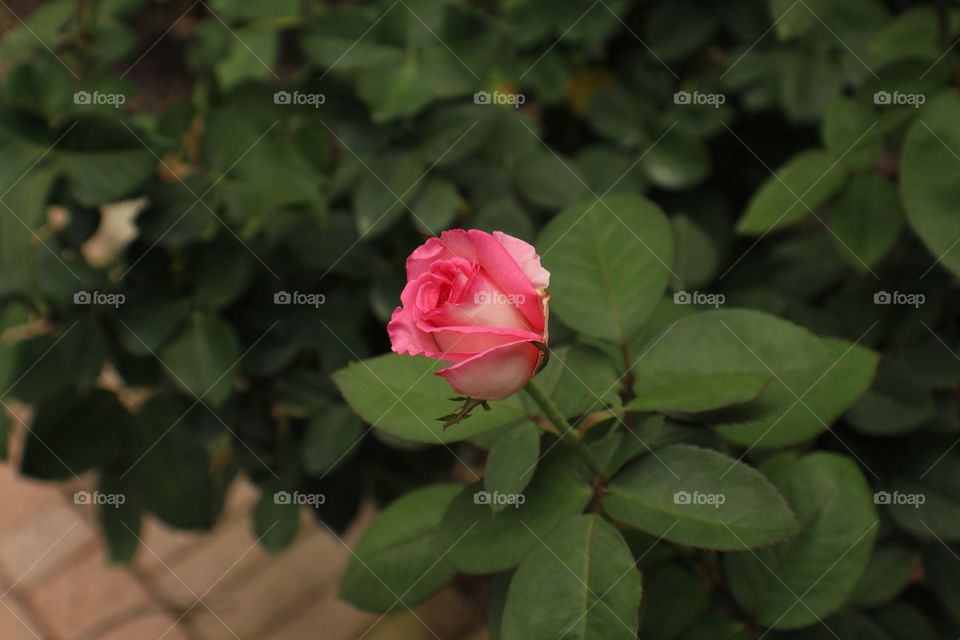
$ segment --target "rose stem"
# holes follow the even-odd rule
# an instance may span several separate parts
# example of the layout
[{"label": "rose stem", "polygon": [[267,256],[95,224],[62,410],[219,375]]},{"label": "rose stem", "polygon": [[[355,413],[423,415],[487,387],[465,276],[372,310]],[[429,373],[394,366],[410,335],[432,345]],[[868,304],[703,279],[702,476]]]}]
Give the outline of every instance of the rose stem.
[{"label": "rose stem", "polygon": [[596,474],[598,479],[602,481],[605,471],[603,466],[576,430],[567,421],[553,402],[535,381],[531,379],[526,384],[524,388],[528,394],[540,408],[547,419],[555,425],[562,441],[575,450]]}]

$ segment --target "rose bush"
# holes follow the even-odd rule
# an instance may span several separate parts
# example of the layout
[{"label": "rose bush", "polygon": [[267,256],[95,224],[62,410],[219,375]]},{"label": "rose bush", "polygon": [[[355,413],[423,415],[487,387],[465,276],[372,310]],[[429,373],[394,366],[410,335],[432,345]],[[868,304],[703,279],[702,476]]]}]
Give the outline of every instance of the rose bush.
[{"label": "rose bush", "polygon": [[547,335],[549,274],[542,266],[534,248],[526,242],[501,232],[456,229],[443,232],[439,238],[430,238],[406,259],[407,282],[401,294],[402,305],[394,311],[388,329],[394,352],[446,360],[452,365],[435,373],[446,379],[455,391],[469,398],[481,400],[503,399],[518,391],[536,372],[546,353]]},{"label": "rose bush", "polygon": [[[24,19],[0,22],[0,401],[33,407],[26,426],[0,411],[0,451],[27,476],[52,481],[95,475],[102,493],[126,496],[123,505],[97,512],[114,561],[133,558],[148,518],[191,530],[214,526],[233,478],[244,474],[262,491],[251,518],[256,538],[273,553],[294,543],[302,515],[291,496],[316,496],[313,514],[338,535],[368,500],[381,512],[356,545],[339,593],[354,606],[399,616],[444,589],[462,596],[495,639],[712,640],[928,640],[960,637],[960,557],[958,277],[960,273],[960,101],[956,3],[879,0],[564,0],[156,1],[3,2]],[[457,410],[450,384],[476,408],[449,426],[435,419]]]}]

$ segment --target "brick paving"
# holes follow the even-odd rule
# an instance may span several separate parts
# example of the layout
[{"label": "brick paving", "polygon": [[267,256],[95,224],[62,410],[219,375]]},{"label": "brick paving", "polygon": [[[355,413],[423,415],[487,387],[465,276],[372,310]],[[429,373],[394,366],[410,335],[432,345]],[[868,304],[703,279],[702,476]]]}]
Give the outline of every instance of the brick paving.
[{"label": "brick paving", "polygon": [[[73,492],[93,478],[70,484],[40,483],[18,476],[7,463],[0,468],[0,640],[360,640],[485,640],[475,607],[469,607],[458,592],[447,589],[413,611],[380,616],[360,611],[335,598],[338,581],[350,551],[304,512],[300,535],[288,551],[271,557],[257,543],[252,533],[250,512],[258,493],[249,483],[237,481],[220,524],[211,532],[199,534],[172,530],[151,519],[144,523],[143,544],[133,562],[126,566],[110,565],[94,521],[93,507],[73,504]],[[373,515],[373,508],[366,508],[343,540],[350,546]]]}]

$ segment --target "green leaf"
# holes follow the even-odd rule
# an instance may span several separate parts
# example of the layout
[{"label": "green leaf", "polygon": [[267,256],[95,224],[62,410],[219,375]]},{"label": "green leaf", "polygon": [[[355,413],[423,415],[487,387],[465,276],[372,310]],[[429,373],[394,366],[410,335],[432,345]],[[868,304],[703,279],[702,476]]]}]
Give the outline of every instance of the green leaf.
[{"label": "green leaf", "polygon": [[706,285],[713,279],[719,265],[719,256],[711,238],[705,230],[685,215],[678,215],[671,219],[676,246],[675,270],[678,277],[672,278],[671,286],[676,290],[693,289]]},{"label": "green leaf", "polygon": [[776,171],[776,175],[769,177],[751,199],[743,216],[737,224],[737,232],[746,235],[763,235],[775,229],[803,219],[808,215],[810,210],[815,210],[830,198],[842,187],[846,180],[843,166],[836,162],[833,155],[820,149],[800,153]]},{"label": "green leaf", "polygon": [[363,237],[374,237],[386,231],[401,215],[417,195],[424,169],[421,157],[415,153],[390,155],[373,166],[375,174],[368,172],[360,182],[354,194],[354,216],[358,232]]},{"label": "green leaf", "polygon": [[465,421],[445,430],[439,418],[456,410],[461,403],[450,399],[453,392],[443,378],[432,375],[445,364],[418,356],[388,354],[383,356],[352,363],[333,374],[334,381],[350,407],[363,419],[379,430],[407,441],[434,444],[458,441],[523,420],[524,416],[522,405],[516,396],[502,401],[489,402],[490,412],[477,408]]},{"label": "green leaf", "polygon": [[640,571],[635,568],[633,557],[624,539],[614,527],[595,515],[584,515],[567,518],[548,536],[539,542],[519,566],[510,583],[500,636],[501,640],[552,640],[559,638],[586,640],[596,638],[607,640],[633,640],[637,633],[637,614],[642,594]]},{"label": "green leaf", "polygon": [[431,235],[438,235],[442,231],[450,227],[456,216],[458,208],[462,205],[462,200],[454,184],[446,180],[430,178],[412,207],[415,226],[423,233]]},{"label": "green leaf", "polygon": [[[241,159],[231,162],[223,169],[227,172],[218,188],[224,202],[229,221],[245,226],[244,234],[250,235],[261,226],[267,224],[268,217],[273,210],[302,205],[307,208],[317,217],[325,215],[325,203],[320,193],[322,182],[305,154],[288,140],[275,140],[268,137],[258,141],[267,129],[266,125],[249,144],[257,143],[252,147],[243,149]],[[243,247],[237,248],[235,239],[231,238],[232,252],[249,257],[248,249]],[[191,214],[207,214],[207,208],[199,204]],[[237,133],[232,132],[229,144],[236,144]],[[216,150],[222,153],[226,148],[226,142]]]},{"label": "green leaf", "polygon": [[300,44],[308,60],[317,65],[337,72],[352,73],[364,67],[375,67],[402,62],[403,52],[400,48],[380,42],[377,38],[376,22],[382,13],[373,7],[345,5],[341,6],[323,6],[324,11],[308,24],[301,33]]},{"label": "green leaf", "polygon": [[289,547],[295,538],[299,529],[300,507],[292,501],[280,500],[274,490],[279,486],[271,483],[262,491],[253,513],[253,525],[255,537],[267,551],[274,554],[279,553]]},{"label": "green leaf", "polygon": [[145,148],[132,148],[106,151],[61,151],[56,156],[59,167],[67,177],[73,195],[81,205],[91,207],[105,203],[119,200],[125,197],[138,195],[137,188],[142,186],[152,174],[159,161]]},{"label": "green leaf", "polygon": [[799,122],[815,120],[821,118],[831,102],[844,88],[844,76],[841,69],[835,64],[833,60],[819,51],[811,51],[801,48],[785,50],[778,60],[778,70],[780,77],[780,100],[788,119]]},{"label": "green leaf", "polygon": [[894,356],[888,356],[881,361],[874,383],[850,409],[846,416],[852,427],[862,433],[875,436],[892,436],[907,433],[919,428],[936,415],[936,408],[930,388],[918,370]]},{"label": "green leaf", "polygon": [[854,176],[831,207],[826,222],[833,232],[832,237],[839,253],[857,270],[864,271],[881,260],[894,246],[903,224],[903,215],[895,185],[878,175]]},{"label": "green leaf", "polygon": [[188,323],[176,338],[161,351],[160,358],[168,368],[167,373],[178,386],[196,398],[200,398],[214,405],[222,404],[231,393],[237,374],[237,366],[240,355],[239,346],[233,328],[214,314],[197,311],[192,314]]},{"label": "green leaf", "polygon": [[780,40],[789,40],[804,36],[813,37],[821,34],[825,37],[839,38],[843,42],[856,38],[863,30],[870,30],[887,18],[887,12],[884,6],[875,0],[858,0],[840,4],[824,0],[808,0],[801,4],[796,4],[788,0],[770,0],[770,12]]},{"label": "green leaf", "polygon": [[[882,134],[887,127],[877,125],[877,114],[865,100],[843,95],[835,97],[824,114],[821,133],[821,138],[828,151],[837,157],[842,157],[843,164],[860,169],[866,169],[871,167],[878,161],[884,149]],[[864,180],[859,177],[854,180]]]},{"label": "green leaf", "polygon": [[621,375],[608,357],[600,351],[579,345],[551,348],[547,366],[538,374],[537,381],[554,401],[558,408],[565,417],[575,416],[590,411],[601,411],[621,404],[618,392],[621,387]]},{"label": "green leaf", "polygon": [[695,186],[708,175],[711,167],[707,149],[701,141],[675,128],[671,130],[642,156],[639,166],[650,182],[659,187],[671,190],[683,190]]},{"label": "green leaf", "polygon": [[924,551],[923,562],[924,572],[931,591],[942,604],[956,622],[960,623],[960,573],[956,569],[956,559],[960,553],[960,547],[950,547],[938,543],[927,546]]},{"label": "green leaf", "polygon": [[457,485],[441,484],[426,487],[407,494],[389,505],[362,535],[349,561],[341,583],[339,595],[352,604],[366,610],[381,612],[412,607],[426,599],[453,578],[457,570],[444,556],[444,547],[436,539],[437,528],[447,506],[461,488]]},{"label": "green leaf", "polygon": [[857,464],[848,458],[832,453],[818,452],[801,457],[788,453],[770,461],[763,469],[794,508],[800,521],[800,533],[792,539],[772,547],[748,553],[730,554],[723,558],[730,587],[736,600],[764,626],[780,629],[792,629],[811,625],[841,608],[852,594],[869,561],[877,533],[878,522],[871,491]]},{"label": "green leaf", "polygon": [[113,394],[99,389],[80,397],[72,392],[51,398],[39,405],[33,423],[28,431],[21,460],[21,472],[28,476],[49,480],[64,480],[115,460],[122,449],[122,434],[130,428],[130,416]]},{"label": "green leaf", "polygon": [[419,112],[434,99],[433,93],[427,90],[423,77],[423,69],[416,53],[408,52],[400,62],[393,64],[383,64],[363,69],[357,77],[357,94],[371,109],[373,122],[380,124],[402,117],[411,116]]},{"label": "green leaf", "polygon": [[893,640],[940,640],[944,635],[942,630],[938,630],[920,609],[902,600],[899,600],[873,612],[874,619]]},{"label": "green leaf", "polygon": [[721,16],[712,12],[706,7],[695,2],[680,2],[653,5],[646,26],[645,40],[660,57],[666,60],[678,60],[695,53],[708,42],[710,38],[721,25]]},{"label": "green leaf", "polygon": [[894,477],[887,490],[876,493],[876,502],[884,505],[897,524],[915,537],[932,543],[943,541],[952,543],[960,542],[960,482],[955,471],[960,461],[960,455],[950,452],[941,458],[937,455],[921,456],[910,468],[915,474]]},{"label": "green leaf", "polygon": [[[876,64],[883,65],[899,60],[911,59],[925,61],[925,68],[939,59],[944,51],[937,36],[939,28],[939,20],[936,7],[930,5],[919,5],[908,8],[893,18],[873,35],[869,44],[869,52]],[[950,27],[951,33],[956,27],[956,14],[953,15]]]},{"label": "green leaf", "polygon": [[740,549],[761,546],[785,539],[798,531],[797,520],[779,492],[756,470],[716,451],[685,445],[672,445],[656,451],[631,464],[613,478],[603,502],[604,509],[615,519],[670,541],[697,547],[716,549]]},{"label": "green leaf", "polygon": [[769,382],[769,377],[757,373],[729,373],[725,375],[707,374],[699,376],[682,374],[675,376],[650,377],[635,381],[634,389],[637,396],[624,407],[627,411],[686,412],[699,412],[747,402],[756,398]]},{"label": "green leaf", "polygon": [[537,148],[535,152],[519,161],[514,170],[513,175],[518,191],[528,200],[538,206],[549,209],[556,209],[570,205],[589,195],[584,181],[576,172],[574,163],[568,159],[562,159],[550,151]]},{"label": "green leaf", "polygon": [[140,295],[132,294],[119,310],[120,327],[116,330],[119,341],[128,352],[137,355],[151,355],[159,351],[165,342],[180,326],[188,317],[191,304],[186,300],[156,291],[151,295]]},{"label": "green leaf", "polygon": [[[522,493],[533,477],[540,455],[540,429],[528,422],[511,428],[498,438],[489,452],[484,478],[485,489],[491,494],[516,495]],[[491,501],[491,506],[495,512],[500,511],[509,506],[504,502]]]},{"label": "green leaf", "polygon": [[191,269],[194,274],[194,283],[193,298],[197,306],[205,309],[214,310],[225,307],[237,297],[242,294],[252,275],[255,265],[247,249],[231,238],[225,242],[211,244],[198,256]]},{"label": "green leaf", "polygon": [[0,57],[9,60],[28,52],[32,49],[45,47],[49,50],[56,47],[62,29],[71,17],[78,9],[71,0],[56,0],[36,6],[26,18],[23,24],[15,23],[10,30],[4,33],[0,48]]},{"label": "green leaf", "polygon": [[877,547],[851,598],[851,602],[860,608],[872,608],[890,602],[909,586],[915,568],[919,561],[919,556],[913,549],[897,543],[887,543]]},{"label": "green leaf", "polygon": [[326,475],[354,454],[359,453],[360,443],[366,432],[363,425],[356,415],[346,406],[330,403],[318,410],[316,415],[311,419],[306,431],[301,451],[304,470],[309,474]]},{"label": "green leaf", "polygon": [[749,640],[743,624],[714,614],[708,614],[695,623],[690,629],[680,636],[677,640]]},{"label": "green leaf", "polygon": [[6,293],[19,290],[29,290],[35,287],[36,275],[36,261],[35,230],[42,224],[49,194],[54,185],[57,174],[53,170],[40,168],[28,173],[18,182],[19,173],[14,173],[19,167],[13,164],[14,150],[24,155],[17,159],[28,164],[21,171],[26,171],[34,156],[24,147],[4,143],[0,148],[10,164],[0,170],[0,183],[3,187],[5,205],[0,207],[0,221],[0,270],[4,275],[0,284],[0,292]]},{"label": "green leaf", "polygon": [[[786,321],[757,311],[737,310],[721,310],[694,314],[681,318],[664,329],[636,365],[634,390],[638,400],[637,409],[652,408],[677,411],[699,411],[747,401],[756,396],[767,382],[776,382],[776,377],[789,380],[792,373],[812,369],[822,371],[829,366],[828,353],[819,340],[808,332]],[[799,394],[807,389],[795,390]]]},{"label": "green leaf", "polygon": [[[192,423],[205,408],[197,407],[185,413],[187,399],[180,397],[157,396],[138,413],[136,446],[130,455],[130,461],[125,471],[135,478],[145,507],[163,521],[174,527],[188,529],[211,527],[221,506],[210,455],[201,442],[191,431]],[[171,471],[171,459],[176,461],[175,473]]]},{"label": "green leaf", "polygon": [[777,407],[759,417],[717,425],[716,433],[727,441],[749,447],[767,448],[791,445],[808,440],[828,429],[834,421],[866,393],[876,371],[878,356],[873,351],[846,341],[832,338],[825,338],[821,342],[828,352],[828,363],[820,368],[783,378],[775,382],[760,397],[760,401]]},{"label": "green leaf", "polygon": [[568,451],[557,455],[549,456],[542,460],[533,479],[520,500],[509,508],[494,514],[486,503],[490,501],[477,483],[464,488],[454,499],[445,513],[437,535],[437,548],[449,549],[448,559],[462,572],[474,574],[488,574],[508,570],[518,565],[531,549],[538,545],[538,540],[554,530],[563,518],[581,513],[593,494],[590,475],[584,465]]},{"label": "green leaf", "polygon": [[211,0],[210,5],[225,22],[239,22],[262,19],[281,18],[297,17],[300,12],[300,6],[297,0],[278,0],[268,5],[260,5],[247,3],[242,0]]},{"label": "green leaf", "polygon": [[778,37],[782,40],[787,40],[797,36],[809,30],[816,22],[816,16],[809,11],[802,5],[795,6],[786,0],[770,0],[769,3],[771,16],[775,25]]},{"label": "green leaf", "polygon": [[946,335],[942,336],[930,336],[919,344],[906,349],[897,355],[897,359],[905,363],[921,375],[927,385],[935,389],[948,389],[960,384],[960,360],[954,355],[960,351],[957,339]]},{"label": "green leaf", "polygon": [[487,621],[489,628],[489,640],[502,640],[502,633],[501,635],[503,613],[505,608],[509,585],[515,572],[508,573],[501,573],[490,577],[488,585]]},{"label": "green leaf", "polygon": [[906,135],[901,158],[901,194],[910,226],[921,239],[933,256],[931,264],[936,261],[955,275],[960,275],[960,251],[955,247],[960,235],[960,218],[956,214],[956,203],[960,194],[960,97],[953,92],[948,92],[934,99],[922,110],[921,115],[911,126]]},{"label": "green leaf", "polygon": [[692,626],[695,621],[710,607],[712,597],[709,589],[702,579],[688,569],[671,564],[657,566],[645,571],[646,598],[641,630],[641,637],[650,640],[664,640],[676,637]]},{"label": "green leaf", "polygon": [[673,242],[669,221],[652,201],[636,196],[608,196],[599,201],[574,206],[564,211],[552,220],[541,233],[537,245],[545,266],[551,273],[551,308],[566,324],[587,335],[626,344],[657,306],[665,289],[673,260]]},{"label": "green leaf", "polygon": [[[276,75],[273,70],[276,65],[277,55],[279,47],[279,31],[276,25],[268,23],[257,23],[238,28],[231,34],[226,55],[215,63],[213,70],[219,84],[225,92],[248,80],[266,80]],[[230,29],[226,25],[222,25],[224,29]]]},{"label": "green leaf", "polygon": [[142,516],[142,504],[132,485],[111,474],[105,474],[101,477],[98,489],[99,493],[106,496],[107,501],[99,506],[99,516],[101,528],[106,539],[110,562],[117,564],[129,563],[139,547]]}]

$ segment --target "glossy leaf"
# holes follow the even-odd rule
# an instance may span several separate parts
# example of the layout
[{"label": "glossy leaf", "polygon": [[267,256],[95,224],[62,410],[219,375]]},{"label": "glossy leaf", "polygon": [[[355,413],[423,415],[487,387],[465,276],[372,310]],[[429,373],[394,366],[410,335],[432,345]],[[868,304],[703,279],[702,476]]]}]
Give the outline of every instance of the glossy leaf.
[{"label": "glossy leaf", "polygon": [[598,638],[632,640],[637,634],[637,612],[642,594],[640,573],[634,566],[633,556],[619,532],[603,519],[593,515],[583,515],[565,519],[551,534],[540,541],[518,567],[511,582],[503,615],[501,640],[543,640],[559,638],[583,639]]},{"label": "glossy leaf", "polygon": [[741,549],[762,546],[789,538],[799,530],[796,518],[776,488],[755,469],[715,451],[684,445],[671,445],[643,457],[626,467],[612,479],[603,502],[604,509],[613,518],[651,534],[680,544],[713,549]]}]

